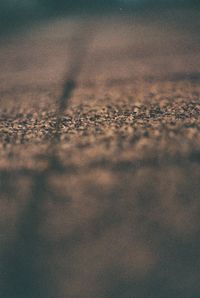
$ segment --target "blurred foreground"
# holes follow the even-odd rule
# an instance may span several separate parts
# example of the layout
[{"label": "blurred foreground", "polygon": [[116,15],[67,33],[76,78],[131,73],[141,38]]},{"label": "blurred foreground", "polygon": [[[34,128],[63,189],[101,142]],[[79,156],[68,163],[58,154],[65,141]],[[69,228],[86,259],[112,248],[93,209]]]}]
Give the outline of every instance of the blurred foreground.
[{"label": "blurred foreground", "polygon": [[200,41],[198,33],[199,11],[176,11],[164,12],[156,17],[123,13],[116,15],[83,18],[78,17],[58,18],[34,25],[20,33],[1,40],[0,51],[0,98],[1,102],[0,111],[0,208],[1,298],[53,298],[57,297],[78,298],[117,298],[146,297],[179,298],[200,297],[200,239],[199,235],[200,189],[200,96]]}]

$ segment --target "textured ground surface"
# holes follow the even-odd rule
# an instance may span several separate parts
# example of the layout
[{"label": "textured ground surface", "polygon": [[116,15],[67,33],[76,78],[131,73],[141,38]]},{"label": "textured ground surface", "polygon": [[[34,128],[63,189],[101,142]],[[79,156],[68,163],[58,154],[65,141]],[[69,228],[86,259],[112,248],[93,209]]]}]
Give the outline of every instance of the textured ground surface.
[{"label": "textured ground surface", "polygon": [[200,218],[200,84],[200,39],[198,34],[199,12],[174,13],[158,17],[114,16],[95,19],[60,19],[37,25],[30,29],[1,41],[0,46],[0,209],[1,298],[133,298],[159,297],[172,298],[200,298]]}]

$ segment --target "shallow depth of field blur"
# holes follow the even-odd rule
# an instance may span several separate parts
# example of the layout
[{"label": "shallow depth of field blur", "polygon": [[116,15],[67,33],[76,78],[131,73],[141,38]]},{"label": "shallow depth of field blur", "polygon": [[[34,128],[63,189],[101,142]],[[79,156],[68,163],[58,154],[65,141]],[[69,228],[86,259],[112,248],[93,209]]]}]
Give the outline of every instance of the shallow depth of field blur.
[{"label": "shallow depth of field blur", "polygon": [[78,0],[74,1],[70,0],[56,0],[58,1],[50,0],[1,0],[0,5],[0,32],[9,29],[13,29],[23,23],[25,24],[31,20],[36,20],[44,18],[51,16],[68,15],[76,13],[82,14],[85,13],[107,13],[112,10],[115,13],[120,10],[124,10],[128,12],[133,11],[141,11],[151,12],[153,10],[157,9],[159,14],[159,9],[182,8],[189,8],[194,7],[198,9],[199,5],[198,0],[127,0]]},{"label": "shallow depth of field blur", "polygon": [[200,6],[198,0],[56,0],[0,0],[0,275],[0,297],[7,298],[200,298],[200,234],[200,92]]}]

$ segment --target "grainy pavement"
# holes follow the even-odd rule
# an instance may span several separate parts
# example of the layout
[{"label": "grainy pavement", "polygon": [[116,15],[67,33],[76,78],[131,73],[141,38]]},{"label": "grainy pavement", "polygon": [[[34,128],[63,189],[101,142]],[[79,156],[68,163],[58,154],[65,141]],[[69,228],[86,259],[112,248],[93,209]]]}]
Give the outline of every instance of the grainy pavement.
[{"label": "grainy pavement", "polygon": [[199,11],[169,11],[161,14],[143,15],[126,14],[94,17],[73,17],[55,19],[37,24],[12,36],[0,39],[0,216],[1,298],[155,298],[200,298],[200,218],[200,90]]}]

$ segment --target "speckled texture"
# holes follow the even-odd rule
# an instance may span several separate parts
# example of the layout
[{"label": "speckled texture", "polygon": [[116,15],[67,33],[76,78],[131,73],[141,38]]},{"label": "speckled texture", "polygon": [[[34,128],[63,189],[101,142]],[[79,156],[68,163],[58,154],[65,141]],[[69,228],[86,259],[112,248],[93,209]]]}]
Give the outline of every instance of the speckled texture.
[{"label": "speckled texture", "polygon": [[[2,297],[7,298],[112,298],[150,297],[155,298],[199,297],[200,257],[199,219],[200,205],[200,84],[200,40],[195,26],[199,23],[198,12],[174,13],[158,17],[116,16],[84,20],[74,19],[61,19],[38,25],[16,36],[8,38],[0,47],[1,74],[0,97],[0,204],[2,275]],[[67,83],[71,79],[76,83],[63,108],[61,100],[66,93]],[[73,66],[78,62],[80,70]]]}]

